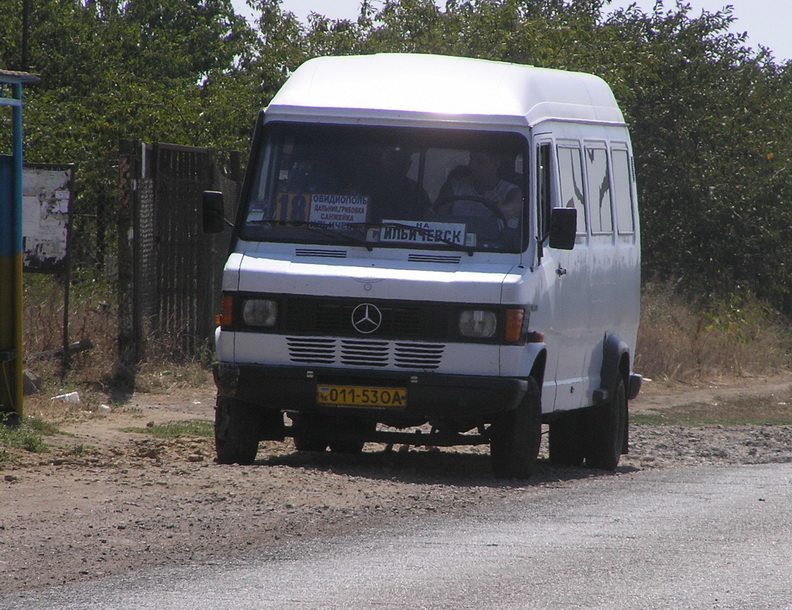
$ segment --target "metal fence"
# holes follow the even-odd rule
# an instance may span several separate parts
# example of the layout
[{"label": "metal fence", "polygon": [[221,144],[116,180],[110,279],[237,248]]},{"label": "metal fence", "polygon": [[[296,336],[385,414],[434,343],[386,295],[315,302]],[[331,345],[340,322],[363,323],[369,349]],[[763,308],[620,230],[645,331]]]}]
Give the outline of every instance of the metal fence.
[{"label": "metal fence", "polygon": [[118,260],[119,264],[119,366],[116,373],[117,381],[133,377],[134,366],[155,349],[171,357],[191,357],[210,342],[213,330],[213,318],[219,307],[222,267],[227,254],[229,234],[209,235],[203,233],[201,225],[201,193],[205,190],[221,190],[225,197],[227,218],[233,218],[241,182],[240,155],[232,152],[227,165],[219,163],[214,150],[163,144],[147,144],[137,141],[123,141],[119,153]]}]

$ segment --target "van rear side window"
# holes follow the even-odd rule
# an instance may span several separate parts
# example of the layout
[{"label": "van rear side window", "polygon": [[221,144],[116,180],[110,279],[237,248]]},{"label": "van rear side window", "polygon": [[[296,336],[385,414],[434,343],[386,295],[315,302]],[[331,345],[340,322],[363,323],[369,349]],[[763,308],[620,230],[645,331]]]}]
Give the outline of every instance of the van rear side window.
[{"label": "van rear side window", "polygon": [[608,174],[608,165],[607,152],[605,148],[594,148],[587,146],[585,153],[589,209],[592,234],[612,234],[613,228],[611,195],[610,182]]},{"label": "van rear side window", "polygon": [[616,211],[617,229],[619,234],[633,234],[635,230],[630,170],[629,157],[627,150],[617,149],[612,151],[614,189],[614,193],[616,204]]}]

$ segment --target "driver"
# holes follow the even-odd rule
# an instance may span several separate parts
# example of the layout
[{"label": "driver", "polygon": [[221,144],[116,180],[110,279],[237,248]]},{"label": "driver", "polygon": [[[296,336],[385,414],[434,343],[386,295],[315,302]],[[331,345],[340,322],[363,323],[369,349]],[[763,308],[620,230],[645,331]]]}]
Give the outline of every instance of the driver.
[{"label": "driver", "polygon": [[484,216],[492,214],[480,201],[485,200],[497,206],[501,211],[508,222],[519,217],[522,195],[518,186],[499,177],[498,170],[503,160],[498,154],[490,151],[473,150],[470,154],[467,172],[460,176],[451,176],[441,188],[437,201],[436,212],[441,215]]}]

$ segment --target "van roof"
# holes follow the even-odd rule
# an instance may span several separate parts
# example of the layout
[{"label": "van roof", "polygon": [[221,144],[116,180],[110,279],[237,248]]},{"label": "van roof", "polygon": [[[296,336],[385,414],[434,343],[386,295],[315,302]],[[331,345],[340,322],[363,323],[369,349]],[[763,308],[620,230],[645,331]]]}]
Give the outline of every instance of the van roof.
[{"label": "van roof", "polygon": [[601,78],[588,74],[478,59],[422,54],[377,54],[373,55],[323,57],[311,59],[297,69],[272,100],[266,111],[267,119],[318,120],[369,119],[384,123],[431,119],[441,122],[486,124],[491,126],[514,127],[532,126],[544,120],[556,119],[615,124],[624,124],[623,116],[609,87]]}]

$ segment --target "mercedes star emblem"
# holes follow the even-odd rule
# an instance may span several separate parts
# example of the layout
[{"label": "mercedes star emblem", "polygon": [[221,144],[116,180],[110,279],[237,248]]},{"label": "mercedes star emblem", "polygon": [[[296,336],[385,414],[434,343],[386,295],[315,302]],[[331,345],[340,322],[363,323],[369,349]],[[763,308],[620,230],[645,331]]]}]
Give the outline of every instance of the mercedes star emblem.
[{"label": "mercedes star emblem", "polygon": [[354,308],[352,313],[351,320],[353,327],[362,334],[369,334],[375,332],[380,326],[382,322],[382,314],[378,307],[370,303],[363,303]]}]

